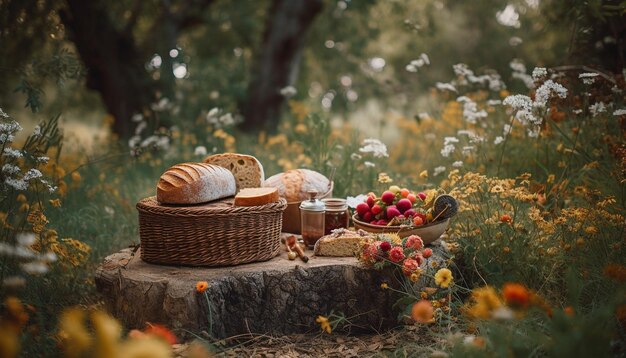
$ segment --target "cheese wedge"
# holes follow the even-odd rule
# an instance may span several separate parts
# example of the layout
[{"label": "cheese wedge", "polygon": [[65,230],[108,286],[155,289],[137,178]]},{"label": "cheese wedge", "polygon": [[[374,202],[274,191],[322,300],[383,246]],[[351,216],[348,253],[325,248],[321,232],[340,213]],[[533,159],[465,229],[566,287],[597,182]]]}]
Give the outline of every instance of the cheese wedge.
[{"label": "cheese wedge", "polygon": [[235,197],[234,202],[235,206],[256,206],[263,205],[275,202],[279,200],[279,196],[277,188],[267,188],[245,188],[239,191],[239,192]]}]

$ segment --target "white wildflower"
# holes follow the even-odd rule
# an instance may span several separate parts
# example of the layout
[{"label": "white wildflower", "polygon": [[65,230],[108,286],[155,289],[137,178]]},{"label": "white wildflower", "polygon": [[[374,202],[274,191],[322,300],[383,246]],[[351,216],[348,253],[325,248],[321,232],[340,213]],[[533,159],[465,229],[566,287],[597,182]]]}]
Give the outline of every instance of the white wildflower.
[{"label": "white wildflower", "polygon": [[150,106],[153,111],[158,112],[162,112],[170,109],[174,106],[172,105],[174,104],[170,103],[169,99],[165,97],[163,97],[156,103],[152,103]]},{"label": "white wildflower", "polygon": [[535,86],[535,82],[531,76],[525,73],[517,72],[513,72],[512,74],[512,78],[521,80],[528,89],[533,89]]},{"label": "white wildflower", "polygon": [[365,167],[371,168],[375,167],[375,163],[368,161],[364,161],[364,163],[362,163],[366,166]]},{"label": "white wildflower", "polygon": [[538,88],[535,94],[535,100],[533,103],[533,107],[545,107],[552,93],[553,93],[560,98],[567,98],[567,89],[560,84],[555,82],[551,80],[547,80]]},{"label": "white wildflower", "polygon": [[576,109],[572,111],[573,113],[578,115],[579,114],[583,113],[583,110],[581,109]]},{"label": "white wildflower", "polygon": [[463,117],[468,123],[475,124],[478,122],[478,119],[486,118],[488,113],[484,110],[478,110],[478,106],[476,102],[472,101],[469,97],[465,96],[461,96],[457,98],[457,102],[464,102],[463,109]]},{"label": "white wildflower", "polygon": [[219,115],[220,109],[216,107],[209,110],[206,117],[208,121],[209,118],[217,117],[218,113]]},{"label": "white wildflower", "polygon": [[500,100],[494,100],[492,99],[487,101],[487,105],[492,106],[496,106],[502,104],[502,101]]},{"label": "white wildflower", "polygon": [[449,157],[452,152],[454,152],[455,148],[456,147],[452,144],[446,144],[448,145],[444,145],[444,147],[441,151],[441,155],[444,157]]},{"label": "white wildflower", "polygon": [[413,72],[413,73],[418,71],[418,69],[426,65],[429,65],[430,63],[429,57],[424,53],[422,53],[418,59],[413,60],[408,64],[406,65],[405,70],[409,72]]},{"label": "white wildflower", "polygon": [[32,168],[27,171],[23,178],[23,180],[27,181],[33,179],[40,178],[44,175],[37,169]]},{"label": "white wildflower", "polygon": [[141,141],[141,137],[138,135],[134,135],[136,136],[131,137],[128,142],[128,146],[131,148],[133,148],[137,146]]},{"label": "white wildflower", "polygon": [[40,156],[42,157],[35,157],[35,159],[38,163],[42,163],[44,164],[48,163],[50,158],[45,156]]},{"label": "white wildflower", "polygon": [[474,76],[474,72],[470,69],[468,65],[461,63],[453,65],[453,70],[457,76],[463,77]]},{"label": "white wildflower", "polygon": [[0,108],[0,117],[5,118],[9,118],[9,115],[8,114],[4,112],[2,108]]},{"label": "white wildflower", "polygon": [[436,88],[442,91],[446,91],[445,90],[453,92],[458,92],[454,85],[449,83],[436,82]]},{"label": "white wildflower", "polygon": [[579,74],[579,79],[583,79],[582,80],[585,85],[590,85],[594,83],[597,76],[599,76],[599,74],[594,72],[585,72],[587,73],[583,73]]},{"label": "white wildflower", "polygon": [[455,137],[445,137],[444,140],[444,145],[447,145],[453,143],[458,143],[459,141],[459,139]]},{"label": "white wildflower", "polygon": [[197,156],[206,156],[207,154],[207,150],[205,146],[197,146],[194,150],[194,155]]},{"label": "white wildflower", "polygon": [[384,157],[388,157],[387,149],[386,145],[379,140],[372,138],[368,138],[363,141],[362,146],[359,150],[362,153],[371,153],[375,157],[379,158]]},{"label": "white wildflower", "polygon": [[503,127],[503,136],[506,137],[512,130],[512,126],[508,124],[505,124]]},{"label": "white wildflower", "polygon": [[497,145],[503,142],[504,142],[504,137],[500,136],[497,136],[494,140],[494,145]]},{"label": "white wildflower", "polygon": [[137,126],[135,129],[135,135],[140,135],[147,127],[147,122],[143,121],[141,121]]},{"label": "white wildflower", "polygon": [[28,183],[25,181],[21,179],[7,178],[5,178],[5,184],[17,190],[23,191],[28,189]]},{"label": "white wildflower", "polygon": [[41,257],[42,261],[48,263],[52,263],[57,261],[57,257],[55,253],[51,252],[47,252],[42,256]]},{"label": "white wildflower", "polygon": [[439,166],[435,168],[434,167],[433,175],[436,176],[437,176],[442,173],[446,171],[446,167],[444,166]]},{"label": "white wildflower", "polygon": [[32,275],[43,274],[47,272],[49,267],[45,264],[41,262],[30,262],[21,265],[22,270]]},{"label": "white wildflower", "polygon": [[355,197],[349,196],[346,198],[346,202],[349,208],[356,208],[358,204],[363,203],[367,198],[367,196],[363,194],[360,194]]},{"label": "white wildflower", "polygon": [[542,79],[547,76],[547,69],[543,67],[535,67],[533,70],[532,74],[532,78],[534,81],[538,81]]},{"label": "white wildflower", "polygon": [[496,308],[492,313],[492,318],[496,320],[502,320],[500,321],[508,320],[512,320],[515,316],[514,317],[514,313],[510,308],[503,306]]},{"label": "white wildflower", "polygon": [[422,112],[418,113],[418,118],[421,120],[426,120],[430,118],[430,115],[426,112]]},{"label": "white wildflower", "polygon": [[34,233],[28,232],[21,232],[16,235],[16,241],[19,245],[27,247],[33,245],[36,241],[36,237]]},{"label": "white wildflower", "polygon": [[9,164],[8,163],[3,165],[2,170],[3,173],[8,175],[12,175],[20,173],[21,171],[19,167],[15,165]]},{"label": "white wildflower", "polygon": [[464,155],[470,155],[475,149],[475,147],[473,146],[464,146],[462,149],[463,156]]},{"label": "white wildflower", "polygon": [[131,120],[134,122],[141,122],[143,119],[143,115],[139,113],[137,113],[135,114],[131,117]]},{"label": "white wildflower", "polygon": [[607,112],[607,108],[605,104],[602,102],[597,102],[595,103],[589,107],[589,111],[590,111],[593,117],[595,117],[602,113],[603,113]]},{"label": "white wildflower", "polygon": [[527,69],[524,63],[519,59],[513,59],[509,64],[510,68],[515,72],[523,73],[527,73]]},{"label": "white wildflower", "polygon": [[466,136],[470,137],[476,134],[472,131],[470,130],[466,130],[462,129],[464,130],[459,130],[457,131],[457,135],[461,136],[462,135],[468,135]]},{"label": "white wildflower", "polygon": [[21,150],[17,150],[8,147],[4,149],[4,155],[8,157],[15,158],[19,158],[23,156],[23,154]]},{"label": "white wildflower", "polygon": [[13,134],[22,130],[24,129],[15,121],[11,120],[9,122],[1,123],[0,124],[0,133],[4,133]]},{"label": "white wildflower", "polygon": [[41,128],[39,125],[35,127],[32,134],[35,137],[37,137],[41,135]]},{"label": "white wildflower", "polygon": [[295,96],[297,93],[297,91],[295,87],[290,85],[285,87],[280,90],[280,94],[285,97],[288,98]]},{"label": "white wildflower", "polygon": [[227,113],[219,117],[219,122],[225,127],[234,125],[236,122],[235,118],[233,117],[231,113]]},{"label": "white wildflower", "polygon": [[463,166],[463,161],[456,161],[452,163],[452,166],[456,168],[459,168]]},{"label": "white wildflower", "polygon": [[613,116],[619,116],[626,115],[626,109],[618,109],[613,112]]},{"label": "white wildflower", "polygon": [[356,161],[362,159],[362,156],[360,154],[356,153],[352,153],[350,156],[351,160]]},{"label": "white wildflower", "polygon": [[113,216],[115,214],[115,210],[112,207],[108,206],[104,206],[104,210],[109,216]]}]

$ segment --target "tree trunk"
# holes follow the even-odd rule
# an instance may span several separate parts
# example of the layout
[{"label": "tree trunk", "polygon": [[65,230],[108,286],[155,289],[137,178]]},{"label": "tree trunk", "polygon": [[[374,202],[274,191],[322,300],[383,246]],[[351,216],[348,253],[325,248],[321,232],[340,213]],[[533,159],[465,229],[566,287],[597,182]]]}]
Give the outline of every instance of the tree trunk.
[{"label": "tree trunk", "polygon": [[277,128],[281,108],[284,102],[284,96],[280,94],[281,89],[294,83],[305,34],[315,17],[321,12],[323,5],[322,0],[274,0],[268,16],[260,54],[253,69],[252,80],[248,90],[248,98],[244,108],[244,114],[245,120],[242,126],[243,130],[252,131],[262,129],[273,131]]},{"label": "tree trunk", "polygon": [[115,119],[113,130],[119,137],[126,138],[131,136],[133,132],[131,118],[133,114],[142,112],[144,108],[155,100],[155,83],[144,68],[145,57],[138,49],[132,36],[132,31],[121,31],[116,28],[102,2],[92,0],[88,1],[80,0],[67,0],[67,11],[62,11],[61,16],[82,59],[88,69],[87,80],[87,87],[99,92],[108,111]]}]

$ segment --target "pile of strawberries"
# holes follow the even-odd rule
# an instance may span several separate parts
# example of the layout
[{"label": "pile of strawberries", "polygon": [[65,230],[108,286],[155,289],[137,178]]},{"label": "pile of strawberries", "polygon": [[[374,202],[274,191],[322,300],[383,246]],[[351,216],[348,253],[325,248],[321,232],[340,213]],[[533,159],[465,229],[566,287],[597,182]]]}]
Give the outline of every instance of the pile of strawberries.
[{"label": "pile of strawberries", "polygon": [[392,186],[378,197],[372,192],[368,193],[367,197],[363,203],[358,204],[356,208],[357,218],[361,221],[375,225],[386,226],[391,223],[396,224],[405,224],[419,226],[426,224],[432,219],[432,215],[423,208],[427,195],[422,192],[416,194],[405,188],[400,188],[397,186]]}]

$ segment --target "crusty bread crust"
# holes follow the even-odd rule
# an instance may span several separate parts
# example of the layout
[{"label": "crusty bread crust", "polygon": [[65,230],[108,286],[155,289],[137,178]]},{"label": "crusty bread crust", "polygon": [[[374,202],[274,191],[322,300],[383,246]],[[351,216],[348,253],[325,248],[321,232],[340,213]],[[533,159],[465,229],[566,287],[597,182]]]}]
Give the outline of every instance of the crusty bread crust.
[{"label": "crusty bread crust", "polygon": [[157,201],[167,204],[197,204],[211,201],[235,195],[236,186],[234,177],[230,171],[218,166],[202,163],[181,163],[171,167],[161,176],[157,186]]},{"label": "crusty bread crust", "polygon": [[253,156],[235,153],[223,153],[208,156],[204,160],[205,163],[216,165],[228,169],[234,175],[238,193],[241,189],[248,188],[257,188],[261,186],[265,179],[263,165]]},{"label": "crusty bread crust", "polygon": [[289,202],[298,202],[308,199],[308,191],[313,190],[317,191],[320,196],[329,191],[330,187],[330,181],[323,175],[314,171],[306,169],[297,169],[277,174],[267,179],[263,184],[264,187],[273,187],[277,188],[280,196],[284,198]]},{"label": "crusty bread crust", "polygon": [[263,205],[279,201],[278,189],[274,188],[246,188],[239,191],[235,197],[234,202],[234,206],[256,206]]}]

